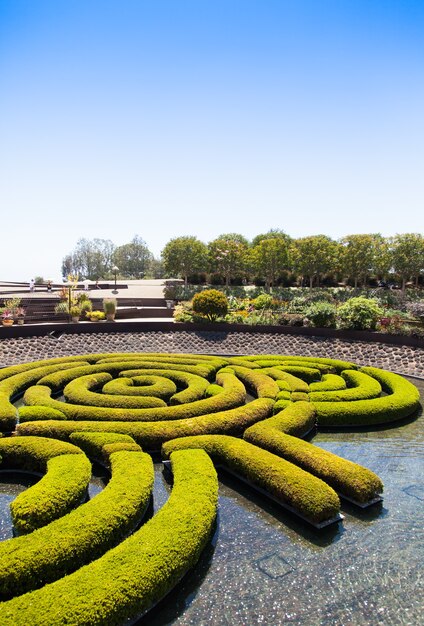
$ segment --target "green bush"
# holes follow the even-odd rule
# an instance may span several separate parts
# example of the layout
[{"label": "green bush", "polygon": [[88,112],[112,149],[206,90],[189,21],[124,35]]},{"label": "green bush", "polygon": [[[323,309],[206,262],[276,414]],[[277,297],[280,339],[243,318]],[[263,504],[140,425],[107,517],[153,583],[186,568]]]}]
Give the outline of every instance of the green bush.
[{"label": "green bush", "polygon": [[284,458],[323,480],[339,493],[364,504],[383,491],[383,485],[378,476],[368,469],[309,443],[287,433],[288,428],[294,428],[295,434],[300,420],[303,428],[311,424],[313,418],[314,410],[312,406],[304,403],[298,403],[286,409],[274,417],[257,424],[246,430],[243,436],[246,440]]},{"label": "green bush", "polygon": [[232,371],[249,389],[253,391],[258,398],[263,397],[267,397],[273,399],[275,399],[280,390],[274,380],[268,376],[257,370],[254,370],[240,366],[234,366],[223,369],[219,373],[223,373],[227,371]]},{"label": "green bush", "polygon": [[263,293],[254,299],[252,303],[255,310],[259,310],[268,309],[272,308],[273,304],[273,297],[269,294],[267,294]]},{"label": "green bush", "polygon": [[311,304],[306,308],[305,313],[306,317],[312,324],[315,327],[334,328],[336,325],[336,312],[337,310],[335,305],[326,301],[319,301]]},{"label": "green bush", "polygon": [[10,505],[13,522],[16,529],[22,534],[31,532],[48,524],[52,521],[64,515],[80,504],[86,496],[88,486],[91,476],[91,464],[83,454],[65,454],[47,460],[47,472],[40,481],[17,496]]},{"label": "green bush", "polygon": [[[124,451],[111,454],[111,479],[103,491],[75,510],[26,536],[18,537],[0,543],[0,558],[2,565],[0,572],[0,595],[4,598],[19,595],[65,576],[100,556],[115,545],[137,526],[148,504],[153,484],[153,465],[150,455],[138,452]],[[24,611],[16,623],[31,624],[37,623]],[[2,608],[2,626],[7,612],[8,603],[3,603]],[[87,589],[80,587],[80,598],[86,597]],[[32,596],[23,596],[20,600],[27,599],[31,605]],[[58,602],[58,606],[70,599],[63,597]],[[44,624],[57,623],[45,618]],[[43,623],[42,616],[38,615],[36,619]],[[42,595],[49,585],[39,591]],[[100,582],[105,585],[105,578]]]},{"label": "green bush", "polygon": [[203,451],[178,451],[170,456],[175,480],[170,498],[154,517],[130,537],[96,561],[51,585],[4,603],[2,607],[2,626],[43,626],[50,624],[61,626],[65,624],[107,626],[119,625],[145,612],[155,604],[178,583],[184,574],[195,565],[212,532],[217,510],[218,482],[211,461]]},{"label": "green bush", "polygon": [[322,376],[321,381],[314,382],[310,383],[309,388],[310,392],[327,391],[336,391],[346,389],[346,380],[342,377],[338,375],[329,373]]},{"label": "green bush", "polygon": [[[268,432],[273,429],[277,429],[280,432],[298,437],[303,437],[313,429],[316,424],[315,413],[315,409],[311,403],[303,402],[300,401],[295,403],[287,403],[282,410],[275,412],[274,416],[260,422],[247,428],[243,436],[246,440],[259,445],[255,439],[256,433]],[[278,403],[273,407],[275,408]]]},{"label": "green bush", "polygon": [[412,383],[400,376],[377,368],[365,367],[360,370],[377,380],[388,395],[367,400],[336,402],[313,402],[317,415],[318,424],[325,426],[359,426],[389,423],[412,415],[420,407],[418,390]]},{"label": "green bush", "polygon": [[247,442],[236,438],[222,435],[204,435],[206,436],[179,438],[163,445],[162,452],[166,457],[174,451],[189,448],[200,448],[206,451],[216,463],[225,467],[273,495],[284,504],[292,507],[303,516],[314,523],[323,522],[333,517],[338,513],[340,506],[339,499],[332,489],[323,482],[288,462],[269,452]]},{"label": "green bush", "polygon": [[346,381],[348,388],[338,390],[310,391],[309,398],[311,402],[330,402],[355,401],[376,398],[380,396],[382,389],[381,385],[376,379],[360,371],[349,371],[349,370],[340,374]]},{"label": "green bush", "polygon": [[18,408],[19,423],[21,423],[29,421],[33,421],[51,419],[59,420],[62,419],[66,419],[65,414],[59,410],[48,407],[38,406],[22,406]]},{"label": "green bush", "polygon": [[177,392],[177,387],[175,383],[167,378],[156,375],[143,375],[130,378],[122,377],[110,381],[104,384],[102,389],[103,393],[124,396],[152,396],[160,398],[166,402],[171,396]]},{"label": "green bush", "polygon": [[362,297],[356,297],[349,300],[344,304],[338,308],[337,314],[338,324],[340,328],[359,330],[375,330],[378,320],[384,313],[375,299],[369,299]]},{"label": "green bush", "polygon": [[239,406],[245,402],[246,392],[244,385],[232,374],[217,374],[216,381],[223,386],[223,392],[212,397],[200,400],[187,404],[140,409],[128,408],[112,408],[101,406],[87,406],[61,402],[51,398],[51,388],[38,384],[28,389],[23,397],[26,404],[46,406],[62,411],[69,419],[84,420],[104,420],[147,421],[176,420],[183,417],[187,418],[224,410]]},{"label": "green bush", "polygon": [[205,290],[195,295],[192,302],[193,310],[196,313],[205,316],[209,321],[213,322],[217,320],[217,318],[225,316],[228,311],[228,299],[223,293],[217,290],[212,289],[210,290]]},{"label": "green bush", "polygon": [[[100,463],[104,463],[109,464],[109,455],[105,453],[105,447],[116,444],[124,444],[126,450],[132,450],[132,447],[135,443],[133,438],[127,435],[115,433],[89,432],[90,433],[80,432],[74,432],[69,437],[70,441],[82,450],[92,459]],[[138,445],[138,451],[142,450]]]},{"label": "green bush", "polygon": [[37,435],[67,440],[74,431],[120,433],[129,435],[146,450],[158,450],[164,442],[180,437],[184,437],[189,435],[216,434],[222,433],[236,436],[240,436],[247,427],[271,415],[274,403],[270,398],[260,398],[239,407],[232,409],[190,418],[159,422],[132,422],[114,421],[110,422],[88,421],[50,421],[29,423],[18,425],[17,430],[20,435]]}]

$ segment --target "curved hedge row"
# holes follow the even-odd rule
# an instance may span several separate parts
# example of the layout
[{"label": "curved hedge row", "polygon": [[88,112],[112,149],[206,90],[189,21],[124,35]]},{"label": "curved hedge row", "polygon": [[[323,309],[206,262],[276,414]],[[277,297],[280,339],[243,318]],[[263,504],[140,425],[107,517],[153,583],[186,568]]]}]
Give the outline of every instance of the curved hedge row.
[{"label": "curved hedge row", "polygon": [[110,381],[103,385],[103,389],[104,393],[108,394],[128,396],[153,396],[167,401],[176,393],[177,387],[173,381],[157,375],[144,375],[142,376],[136,376],[132,378],[127,378],[121,377]]},{"label": "curved hedge row", "polygon": [[373,499],[383,491],[383,485],[379,477],[368,469],[320,448],[287,433],[289,429],[295,430],[296,424],[309,423],[315,413],[311,404],[299,402],[295,405],[290,406],[274,417],[259,423],[246,430],[244,434],[244,439],[250,442],[284,458],[323,480],[339,493],[361,503],[365,503]]},{"label": "curved hedge row", "polygon": [[317,414],[318,426],[356,426],[382,424],[392,422],[410,416],[419,408],[419,392],[414,385],[399,375],[375,368],[366,367],[361,369],[360,371],[373,377],[381,384],[384,390],[388,395],[367,400],[360,400],[353,402],[313,402]]},{"label": "curved hedge row", "polygon": [[171,458],[174,477],[174,485],[169,500],[153,518],[127,539],[96,561],[61,579],[40,589],[5,602],[2,607],[2,626],[43,626],[47,624],[80,626],[89,624],[93,626],[110,626],[122,624],[149,609],[178,582],[187,570],[194,566],[212,533],[217,507],[217,477],[211,462],[203,451],[176,451]]},{"label": "curved hedge row", "polygon": [[253,401],[244,406],[229,410],[180,420],[157,422],[125,422],[121,421],[109,422],[87,421],[51,421],[28,423],[17,426],[18,435],[35,435],[67,440],[74,431],[94,432],[109,432],[126,434],[130,436],[146,450],[158,450],[163,443],[171,439],[193,435],[223,433],[240,437],[247,427],[271,415],[274,402],[266,398],[261,398]]},{"label": "curved hedge row", "polygon": [[340,503],[336,493],[324,482],[316,478],[309,473],[271,453],[243,440],[223,435],[205,435],[182,438],[167,442],[162,447],[163,456],[168,457],[173,451],[197,448],[205,450],[215,461],[258,486],[271,494],[284,504],[294,509],[305,518],[314,523],[326,522],[339,513]]},{"label": "curved hedge row", "polygon": [[[67,575],[78,568],[103,554],[134,529],[139,522],[148,504],[153,483],[153,464],[150,456],[143,453],[124,450],[110,455],[112,477],[104,490],[92,499],[75,510],[26,536],[17,537],[0,543],[0,597],[5,598],[21,594]],[[2,625],[3,621],[4,604],[2,605]],[[27,624],[33,623],[30,619]]]},{"label": "curved hedge row", "polygon": [[374,378],[360,371],[350,371],[348,370],[341,373],[341,375],[346,382],[348,388],[337,390],[313,391],[309,392],[309,400],[313,402],[334,402],[349,401],[366,400],[379,397],[382,390],[381,384]]}]

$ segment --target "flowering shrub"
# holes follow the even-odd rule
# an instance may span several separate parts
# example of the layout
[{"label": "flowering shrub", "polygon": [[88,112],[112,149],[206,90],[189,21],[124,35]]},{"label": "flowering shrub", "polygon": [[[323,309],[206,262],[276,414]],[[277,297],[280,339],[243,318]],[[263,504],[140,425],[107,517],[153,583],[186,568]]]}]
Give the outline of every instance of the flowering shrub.
[{"label": "flowering shrub", "polygon": [[381,309],[376,300],[362,297],[356,297],[349,300],[338,309],[337,315],[339,327],[341,328],[357,330],[375,330],[378,320],[384,315],[384,311]]}]

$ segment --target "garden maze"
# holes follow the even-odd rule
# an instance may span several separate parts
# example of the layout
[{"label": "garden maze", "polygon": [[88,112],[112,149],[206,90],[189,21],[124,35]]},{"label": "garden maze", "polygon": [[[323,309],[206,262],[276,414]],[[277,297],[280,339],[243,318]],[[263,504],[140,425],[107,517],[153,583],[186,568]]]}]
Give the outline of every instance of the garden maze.
[{"label": "garden maze", "polygon": [[[218,505],[217,467],[230,472],[318,529],[341,520],[340,497],[363,507],[381,500],[382,481],[370,470],[304,441],[305,435],[320,427],[351,428],[387,424],[414,414],[419,406],[419,393],[413,384],[395,373],[342,361],[322,358],[266,355],[225,358],[193,354],[113,353],[65,357],[12,366],[0,370],[0,470],[31,471],[41,475],[40,480],[20,494],[10,506],[16,536],[0,543],[0,621],[2,626],[74,624],[121,625],[146,613],[195,565],[214,531]],[[173,486],[167,503],[153,516],[146,515],[151,500],[154,478],[152,454],[159,453],[172,474]],[[91,476],[91,461],[106,465],[111,476],[104,489],[89,500],[87,489]],[[23,394],[24,406],[12,404]]]}]

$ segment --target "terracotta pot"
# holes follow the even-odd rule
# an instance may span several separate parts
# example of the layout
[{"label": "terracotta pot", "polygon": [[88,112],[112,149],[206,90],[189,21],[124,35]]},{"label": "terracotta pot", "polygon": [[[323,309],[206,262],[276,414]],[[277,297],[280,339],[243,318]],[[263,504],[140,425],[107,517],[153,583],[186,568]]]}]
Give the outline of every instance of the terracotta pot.
[{"label": "terracotta pot", "polygon": [[114,321],[115,317],[115,314],[113,313],[108,313],[110,314],[106,314],[106,317],[107,321]]},{"label": "terracotta pot", "polygon": [[12,326],[14,322],[14,320],[12,319],[3,319],[2,322],[3,326]]}]

